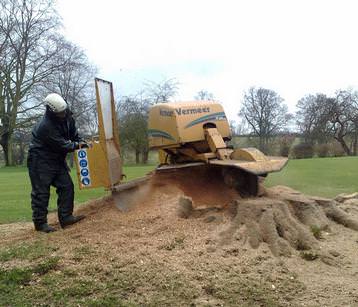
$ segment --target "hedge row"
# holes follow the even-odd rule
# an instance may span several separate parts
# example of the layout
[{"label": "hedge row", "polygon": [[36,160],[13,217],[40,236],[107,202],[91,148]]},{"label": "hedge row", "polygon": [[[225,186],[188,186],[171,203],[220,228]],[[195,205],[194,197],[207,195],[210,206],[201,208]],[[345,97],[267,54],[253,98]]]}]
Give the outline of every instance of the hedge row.
[{"label": "hedge row", "polygon": [[305,143],[301,143],[294,146],[288,151],[286,147],[284,151],[281,151],[281,155],[288,156],[287,152],[289,152],[290,157],[294,159],[298,159],[311,158],[315,156],[320,157],[338,157],[346,155],[344,151],[339,144],[335,143],[331,144],[324,144],[314,145]]}]

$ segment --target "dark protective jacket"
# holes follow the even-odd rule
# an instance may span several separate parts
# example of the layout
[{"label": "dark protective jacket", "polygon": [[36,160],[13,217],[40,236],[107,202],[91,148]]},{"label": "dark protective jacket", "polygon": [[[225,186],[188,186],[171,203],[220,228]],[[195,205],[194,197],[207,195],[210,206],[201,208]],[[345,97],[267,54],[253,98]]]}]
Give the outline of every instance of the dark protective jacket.
[{"label": "dark protective jacket", "polygon": [[66,161],[65,161],[67,153],[72,152],[78,148],[78,143],[82,140],[79,136],[75,124],[75,122],[70,111],[67,111],[66,118],[62,120],[58,119],[55,114],[48,110],[46,112],[42,119],[34,126],[32,133],[32,137],[29,148],[28,166],[34,168],[38,171],[55,172],[62,171],[67,169]]}]

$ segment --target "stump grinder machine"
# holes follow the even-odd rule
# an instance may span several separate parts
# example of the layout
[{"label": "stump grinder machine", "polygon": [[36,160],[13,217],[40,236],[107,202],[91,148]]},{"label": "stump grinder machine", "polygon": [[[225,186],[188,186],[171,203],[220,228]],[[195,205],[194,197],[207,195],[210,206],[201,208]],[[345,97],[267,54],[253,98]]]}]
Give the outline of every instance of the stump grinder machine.
[{"label": "stump grinder machine", "polygon": [[[174,174],[189,169],[192,176],[204,169],[216,170],[210,175],[221,176],[226,185],[237,190],[242,196],[256,196],[260,194],[260,183],[268,173],[279,171],[287,164],[287,158],[266,156],[256,148],[234,148],[228,145],[231,135],[229,124],[221,104],[210,101],[193,101],[181,103],[163,103],[152,106],[149,111],[148,131],[149,145],[150,149],[158,150],[158,154],[160,163],[154,172]],[[82,148],[76,151],[77,171],[80,189],[85,189],[99,187],[103,187],[111,191],[117,200],[117,206],[124,211],[129,209],[130,205],[125,202],[127,192],[133,193],[133,189],[137,189],[146,184],[153,174],[137,179],[123,183],[122,165],[117,118],[115,108],[112,83],[96,78],[95,80],[99,136],[93,139],[89,148]]]}]

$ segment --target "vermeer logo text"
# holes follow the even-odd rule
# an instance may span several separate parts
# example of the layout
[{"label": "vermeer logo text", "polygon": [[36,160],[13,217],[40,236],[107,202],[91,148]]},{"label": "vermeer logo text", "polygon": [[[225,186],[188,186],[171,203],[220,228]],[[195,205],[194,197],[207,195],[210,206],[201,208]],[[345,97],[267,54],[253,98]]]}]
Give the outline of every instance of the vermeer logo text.
[{"label": "vermeer logo text", "polygon": [[[197,108],[185,109],[179,108],[175,109],[175,113],[180,116],[181,115],[185,115],[203,113],[210,113],[210,108],[208,107],[200,107],[202,108]],[[169,117],[174,115],[174,112],[170,110],[160,109],[160,115],[163,116],[169,116]]]}]

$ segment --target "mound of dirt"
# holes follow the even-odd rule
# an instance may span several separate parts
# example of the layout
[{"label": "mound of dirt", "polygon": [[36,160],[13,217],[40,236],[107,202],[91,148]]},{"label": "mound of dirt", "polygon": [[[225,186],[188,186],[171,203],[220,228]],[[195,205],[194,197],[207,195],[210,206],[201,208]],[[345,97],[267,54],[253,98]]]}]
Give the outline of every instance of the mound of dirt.
[{"label": "mound of dirt", "polygon": [[[301,251],[310,251],[302,254],[307,257],[319,257],[328,264],[334,264],[334,257],[319,247],[319,240],[323,231],[330,232],[330,226],[332,222],[342,225],[358,232],[358,220],[354,219],[339,207],[339,203],[334,200],[317,197],[306,196],[292,189],[282,186],[278,186],[267,190],[262,197],[235,200],[230,207],[233,218],[230,222],[222,226],[226,229],[219,233],[216,243],[221,246],[233,243],[242,248],[246,243],[253,248],[258,248],[260,244],[265,243],[269,248],[274,256],[291,256],[294,250]],[[192,200],[187,197],[183,197],[179,200],[180,216],[184,217],[197,216],[200,210],[193,209]],[[351,199],[346,201],[346,205],[351,203]]]},{"label": "mound of dirt", "polygon": [[[358,304],[358,290],[357,286],[358,266],[357,248],[358,238],[358,194],[342,195],[333,200],[305,195],[287,187],[279,186],[267,189],[260,198],[243,198],[236,191],[225,186],[217,173],[199,173],[186,170],[175,174],[155,174],[142,188],[132,190],[122,197],[121,201],[133,203],[132,210],[124,212],[118,210],[114,197],[107,197],[78,207],[76,213],[86,215],[86,219],[67,229],[48,235],[36,233],[30,223],[20,227],[0,227],[0,244],[9,245],[18,242],[29,242],[46,238],[46,244],[56,245],[54,255],[60,257],[63,270],[78,270],[78,276],[87,276],[89,265],[96,267],[96,272],[91,274],[110,284],[117,278],[120,282],[124,278],[135,277],[124,290],[115,289],[121,296],[140,305],[189,305],[195,306],[228,305],[264,306],[268,305],[287,306],[345,306]],[[52,215],[49,222],[58,227],[56,215]],[[159,303],[153,303],[158,296],[164,299]],[[178,283],[173,285],[175,279]]]},{"label": "mound of dirt", "polygon": [[262,244],[266,245],[274,256],[292,256],[296,251],[306,258],[319,258],[327,264],[336,264],[335,259],[329,252],[321,248],[320,243],[323,233],[330,233],[333,224],[338,224],[358,232],[358,220],[349,215],[349,210],[358,210],[358,193],[350,195],[340,195],[333,199],[329,199],[305,195],[286,186],[278,186],[264,190],[262,196],[242,198],[236,190],[225,185],[218,169],[199,168],[194,172],[190,169],[185,169],[175,172],[154,174],[150,181],[136,189],[120,194],[113,198],[107,198],[93,203],[78,210],[79,214],[84,214],[97,220],[110,218],[111,221],[104,222],[107,228],[113,221],[113,217],[120,213],[114,214],[110,201],[128,203],[132,209],[131,214],[136,214],[139,219],[144,212],[160,212],[160,217],[175,225],[180,218],[195,220],[199,219],[206,223],[215,222],[216,227],[207,240],[211,242],[209,249],[214,250],[228,245],[256,249]]},{"label": "mound of dirt", "polygon": [[[322,249],[320,242],[323,233],[331,233],[332,224],[338,224],[358,232],[358,220],[353,218],[347,211],[357,209],[358,193],[347,195],[340,195],[333,199],[329,199],[305,195],[286,186],[279,186],[268,189],[263,189],[261,197],[249,197],[243,198],[236,190],[225,185],[219,169],[198,167],[195,172],[191,169],[183,169],[166,173],[155,173],[149,183],[135,192],[129,193],[133,199],[140,201],[140,205],[133,206],[137,209],[148,210],[149,207],[160,209],[164,219],[171,220],[177,217],[187,219],[200,219],[206,223],[214,222],[217,226],[207,239],[210,243],[209,250],[216,250],[230,245],[239,248],[251,248],[256,249],[263,244],[268,247],[274,256],[291,256],[296,254],[308,260],[320,259],[328,265],[337,265],[336,257],[327,250]],[[171,199],[171,205],[164,202],[168,195]],[[128,201],[128,196],[123,196],[124,201]],[[339,206],[345,206],[345,210]],[[163,210],[168,210],[164,214]]]},{"label": "mound of dirt", "polygon": [[198,167],[194,173],[192,169],[186,169],[175,172],[154,175],[151,182],[151,193],[155,194],[155,189],[159,190],[165,186],[175,188],[184,194],[179,198],[177,213],[180,218],[195,218],[202,217],[212,221],[216,219],[215,214],[228,217],[223,225],[225,229],[221,232],[216,240],[219,245],[224,245],[231,241],[239,242],[242,244],[249,243],[250,247],[257,248],[262,243],[266,243],[274,256],[287,256],[292,255],[293,250],[304,251],[309,251],[325,260],[333,258],[319,248],[319,240],[323,231],[329,232],[332,221],[358,232],[358,221],[354,219],[345,211],[339,207],[339,203],[348,205],[358,201],[358,193],[337,196],[335,200],[305,195],[288,187],[280,186],[263,190],[261,197],[249,198],[242,198],[236,190],[228,187],[224,183],[219,169]]}]

